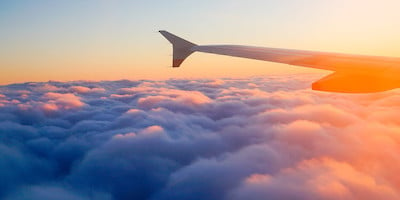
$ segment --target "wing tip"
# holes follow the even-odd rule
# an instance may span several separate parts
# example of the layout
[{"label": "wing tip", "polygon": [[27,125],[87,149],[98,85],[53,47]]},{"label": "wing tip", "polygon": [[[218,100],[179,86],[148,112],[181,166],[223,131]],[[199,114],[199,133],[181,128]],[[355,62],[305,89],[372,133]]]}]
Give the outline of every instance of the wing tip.
[{"label": "wing tip", "polygon": [[167,31],[163,30],[159,30],[160,33],[171,43],[172,43],[173,49],[173,67],[180,67],[180,66],[186,58],[194,52],[192,49],[196,44],[190,42],[171,33]]},{"label": "wing tip", "polygon": [[179,67],[180,67],[180,66],[183,62],[185,59],[173,59],[173,66],[171,67],[176,67],[174,68]]}]

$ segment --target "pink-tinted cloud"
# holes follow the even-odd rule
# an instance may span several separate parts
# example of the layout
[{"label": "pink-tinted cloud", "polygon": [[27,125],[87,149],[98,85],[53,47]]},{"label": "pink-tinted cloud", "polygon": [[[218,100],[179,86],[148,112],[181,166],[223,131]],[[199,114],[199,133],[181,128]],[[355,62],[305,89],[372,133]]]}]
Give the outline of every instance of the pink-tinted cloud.
[{"label": "pink-tinted cloud", "polygon": [[[206,104],[211,102],[211,99],[202,93],[198,91],[187,91],[172,89],[167,89],[161,90],[159,89],[154,96],[149,96],[140,98],[138,101],[138,105],[139,107],[148,108],[156,107],[160,104],[165,103],[173,103],[178,104],[184,106],[198,106]],[[154,89],[150,89],[151,92]],[[147,91],[143,91],[141,92],[145,92]]]},{"label": "pink-tinted cloud", "polygon": [[113,138],[118,139],[125,139],[133,137],[137,136],[136,135],[136,133],[131,132],[129,133],[121,134],[117,134],[113,136]]},{"label": "pink-tinted cloud", "polygon": [[305,160],[298,163],[292,168],[287,168],[283,169],[276,174],[271,175],[267,174],[253,174],[249,176],[244,180],[240,189],[231,194],[233,199],[257,199],[267,197],[274,199],[309,199],[307,198],[317,199],[388,199],[392,200],[400,198],[398,191],[394,188],[387,185],[384,181],[378,180],[366,173],[359,171],[346,162],[337,161],[330,158],[312,158],[314,159]]},{"label": "pink-tinted cloud", "polygon": [[318,92],[309,89],[309,85],[318,75],[299,76],[273,76],[243,79],[219,79],[148,81],[60,82],[16,84],[0,88],[0,187],[0,199],[24,199],[24,194],[39,199],[46,199],[54,193],[77,199],[199,199],[331,199],[400,199],[400,176],[396,176],[400,163],[400,123],[398,115],[400,111],[400,89],[383,93],[355,95]]},{"label": "pink-tinted cloud", "polygon": [[46,111],[50,111],[63,110],[67,110],[79,108],[83,106],[84,106],[84,104],[80,99],[79,97],[71,93],[66,93],[64,94],[60,93],[48,92],[41,97],[45,100],[47,101],[43,104],[42,108]]},{"label": "pink-tinted cloud", "polygon": [[105,89],[103,88],[92,88],[81,86],[72,86],[71,88],[70,86],[70,91],[80,94],[95,93],[100,93],[105,92]]},{"label": "pink-tinted cloud", "polygon": [[53,92],[65,89],[66,88],[60,88],[56,86],[49,83],[45,83],[45,84],[34,88],[38,91],[53,91]]}]

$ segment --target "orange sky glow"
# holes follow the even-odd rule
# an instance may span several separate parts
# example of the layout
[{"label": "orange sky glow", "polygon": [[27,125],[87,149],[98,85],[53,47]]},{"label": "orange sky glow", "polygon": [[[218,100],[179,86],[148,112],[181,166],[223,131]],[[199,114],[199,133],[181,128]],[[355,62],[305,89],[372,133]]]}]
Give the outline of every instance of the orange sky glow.
[{"label": "orange sky glow", "polygon": [[349,2],[342,0],[313,2],[305,0],[274,2],[268,2],[257,0],[251,2],[225,1],[207,1],[200,3],[190,2],[126,3],[109,1],[78,3],[53,2],[47,3],[26,2],[25,4],[11,3],[1,3],[0,9],[4,11],[0,18],[1,33],[0,60],[1,71],[0,84],[34,81],[44,81],[142,79],[241,77],[273,74],[324,73],[321,71],[265,62],[197,53],[193,55],[178,69],[171,69],[171,45],[156,32],[160,29],[165,29],[196,43],[201,44],[237,44],[358,54],[400,57],[400,26],[399,1],[387,0],[383,2],[354,0]]}]

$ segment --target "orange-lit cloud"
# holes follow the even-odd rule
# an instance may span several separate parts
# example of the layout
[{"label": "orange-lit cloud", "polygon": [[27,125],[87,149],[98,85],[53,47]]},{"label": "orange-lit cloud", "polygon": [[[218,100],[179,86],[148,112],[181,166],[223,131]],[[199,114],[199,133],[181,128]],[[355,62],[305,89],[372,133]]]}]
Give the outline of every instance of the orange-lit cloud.
[{"label": "orange-lit cloud", "polygon": [[[394,176],[400,167],[400,122],[396,114],[400,112],[399,89],[383,93],[354,95],[318,92],[309,89],[309,85],[318,75],[274,76],[239,79],[202,79],[155,81],[58,82],[17,84],[0,88],[0,110],[1,156],[15,167],[1,164],[0,176],[7,174],[7,187],[0,184],[0,197],[19,197],[23,194],[40,197],[54,190],[84,199],[92,196],[119,199],[139,199],[145,197],[156,199],[189,199],[200,196],[209,199],[397,199],[400,195],[400,177]],[[105,88],[95,92],[88,92],[91,88]]]},{"label": "orange-lit cloud", "polygon": [[[246,178],[243,186],[236,195],[232,195],[233,199],[243,199],[244,197],[263,198],[262,193],[268,194],[269,193],[276,195],[267,196],[272,199],[287,199],[296,198],[305,199],[309,198],[318,199],[393,199],[398,199],[399,195],[395,188],[390,187],[385,183],[368,174],[357,170],[350,163],[338,161],[330,158],[315,158],[308,160],[302,161],[292,168],[286,168],[273,175],[253,174]],[[280,194],[274,190],[284,192]]]}]

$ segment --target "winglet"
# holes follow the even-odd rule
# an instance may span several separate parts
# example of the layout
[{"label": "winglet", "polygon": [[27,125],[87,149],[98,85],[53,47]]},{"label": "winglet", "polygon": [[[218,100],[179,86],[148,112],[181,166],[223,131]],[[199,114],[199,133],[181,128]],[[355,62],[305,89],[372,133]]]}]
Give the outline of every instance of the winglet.
[{"label": "winglet", "polygon": [[186,58],[194,52],[192,49],[193,47],[197,46],[197,45],[179,37],[170,33],[166,31],[160,30],[162,31],[158,31],[173,45],[173,67],[179,67]]}]

